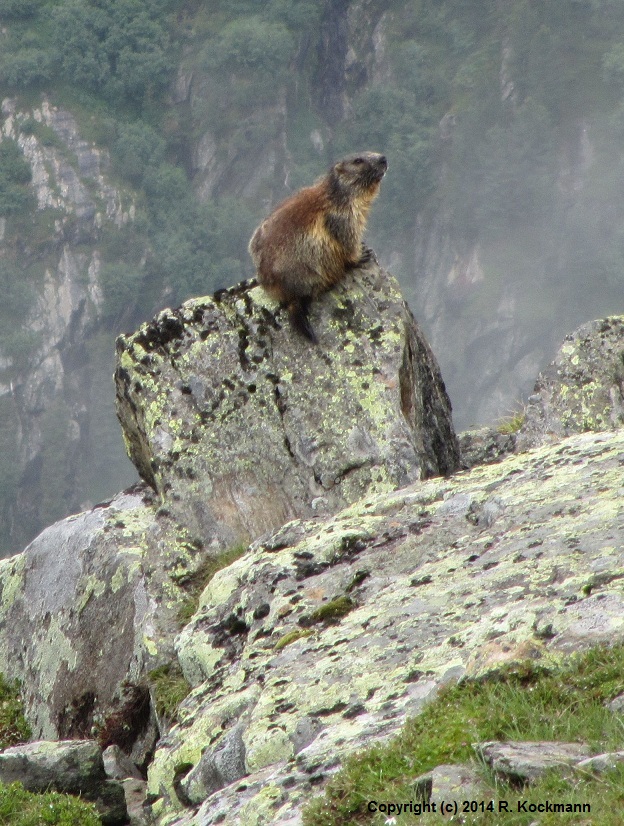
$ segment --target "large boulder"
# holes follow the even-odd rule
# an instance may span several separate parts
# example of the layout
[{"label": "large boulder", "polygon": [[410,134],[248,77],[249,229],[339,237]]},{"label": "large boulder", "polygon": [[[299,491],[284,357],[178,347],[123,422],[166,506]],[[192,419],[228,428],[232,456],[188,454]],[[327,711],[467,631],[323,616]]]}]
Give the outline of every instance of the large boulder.
[{"label": "large boulder", "polygon": [[399,291],[397,281],[373,262],[349,275],[340,286],[317,301],[311,315],[321,343],[317,347],[293,332],[284,313],[253,281],[206,298],[188,301],[177,311],[166,310],[134,334],[118,338],[117,408],[129,454],[142,476],[166,501],[175,518],[207,543],[222,547],[256,538],[295,517],[331,513],[369,493],[387,491],[433,475],[448,474],[459,466],[459,451],[452,425],[450,405],[437,363]]},{"label": "large boulder", "polygon": [[140,487],[117,496],[111,502],[59,522],[44,530],[20,555],[0,561],[0,671],[21,681],[26,714],[35,737],[49,739],[91,736],[94,727],[104,727],[110,715],[124,713],[131,733],[136,737],[148,726],[149,704],[139,702],[146,671],[171,660],[173,640],[181,625],[177,614],[187,598],[184,583],[202,563],[203,549],[190,541],[187,532],[157,509],[153,492]]},{"label": "large boulder", "polygon": [[526,409],[525,421],[517,437],[516,449],[525,450],[548,441],[554,441],[575,433],[616,429],[624,426],[624,316],[614,316],[588,322],[566,337],[551,364],[539,375]]}]

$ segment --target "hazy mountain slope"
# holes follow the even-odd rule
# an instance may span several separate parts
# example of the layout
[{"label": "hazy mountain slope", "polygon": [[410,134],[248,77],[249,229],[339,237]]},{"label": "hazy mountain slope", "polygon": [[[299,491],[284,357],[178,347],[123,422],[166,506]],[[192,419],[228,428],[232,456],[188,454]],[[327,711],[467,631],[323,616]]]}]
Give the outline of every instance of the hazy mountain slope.
[{"label": "hazy mountain slope", "polygon": [[396,273],[439,358],[460,427],[504,413],[528,387],[563,333],[588,318],[618,311],[624,270],[623,202],[619,189],[623,134],[624,8],[609,0],[550,0],[537,6],[525,0],[420,0],[361,0],[322,3],[290,0],[179,3],[172,0],[0,0],[3,47],[0,63],[0,87],[4,101],[0,161],[0,282],[3,287],[0,376],[0,532],[4,549],[18,549],[46,523],[86,503],[111,494],[131,478],[108,401],[114,337],[164,307],[253,275],[245,244],[256,221],[281,197],[317,176],[337,154],[360,147],[385,151],[391,167],[370,222],[370,239],[383,263]]}]

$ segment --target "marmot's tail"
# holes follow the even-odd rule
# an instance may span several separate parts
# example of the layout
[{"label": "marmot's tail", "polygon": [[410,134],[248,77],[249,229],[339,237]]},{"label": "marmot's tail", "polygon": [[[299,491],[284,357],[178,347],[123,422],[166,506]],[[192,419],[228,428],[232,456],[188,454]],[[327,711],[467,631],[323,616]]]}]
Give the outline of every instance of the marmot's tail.
[{"label": "marmot's tail", "polygon": [[307,297],[303,298],[298,298],[290,302],[287,306],[288,313],[292,327],[298,332],[314,344],[318,344],[318,339],[310,323],[309,316],[309,309],[312,298]]}]

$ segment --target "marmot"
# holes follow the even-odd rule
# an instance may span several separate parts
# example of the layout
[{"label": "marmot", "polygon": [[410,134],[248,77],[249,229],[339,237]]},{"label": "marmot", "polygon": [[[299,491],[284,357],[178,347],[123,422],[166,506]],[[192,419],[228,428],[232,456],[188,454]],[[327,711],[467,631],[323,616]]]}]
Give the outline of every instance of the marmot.
[{"label": "marmot", "polygon": [[308,317],[310,303],[317,296],[330,289],[344,277],[347,270],[369,259],[371,253],[363,247],[362,238],[370,205],[378,193],[381,181],[388,167],[386,158],[380,153],[365,152],[349,156],[339,161],[312,186],[303,189],[280,204],[274,211],[255,231],[249,244],[249,251],[257,269],[259,282],[269,294],[287,308],[292,327],[315,344],[317,339]]}]

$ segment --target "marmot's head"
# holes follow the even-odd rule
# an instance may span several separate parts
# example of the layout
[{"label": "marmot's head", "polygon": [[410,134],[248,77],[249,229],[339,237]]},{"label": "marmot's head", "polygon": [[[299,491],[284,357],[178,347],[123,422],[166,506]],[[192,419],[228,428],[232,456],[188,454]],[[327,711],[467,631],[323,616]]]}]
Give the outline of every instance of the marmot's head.
[{"label": "marmot's head", "polygon": [[372,191],[376,194],[380,182],[388,167],[387,158],[382,154],[368,151],[351,155],[337,162],[331,170],[331,174],[342,188],[361,193]]}]

